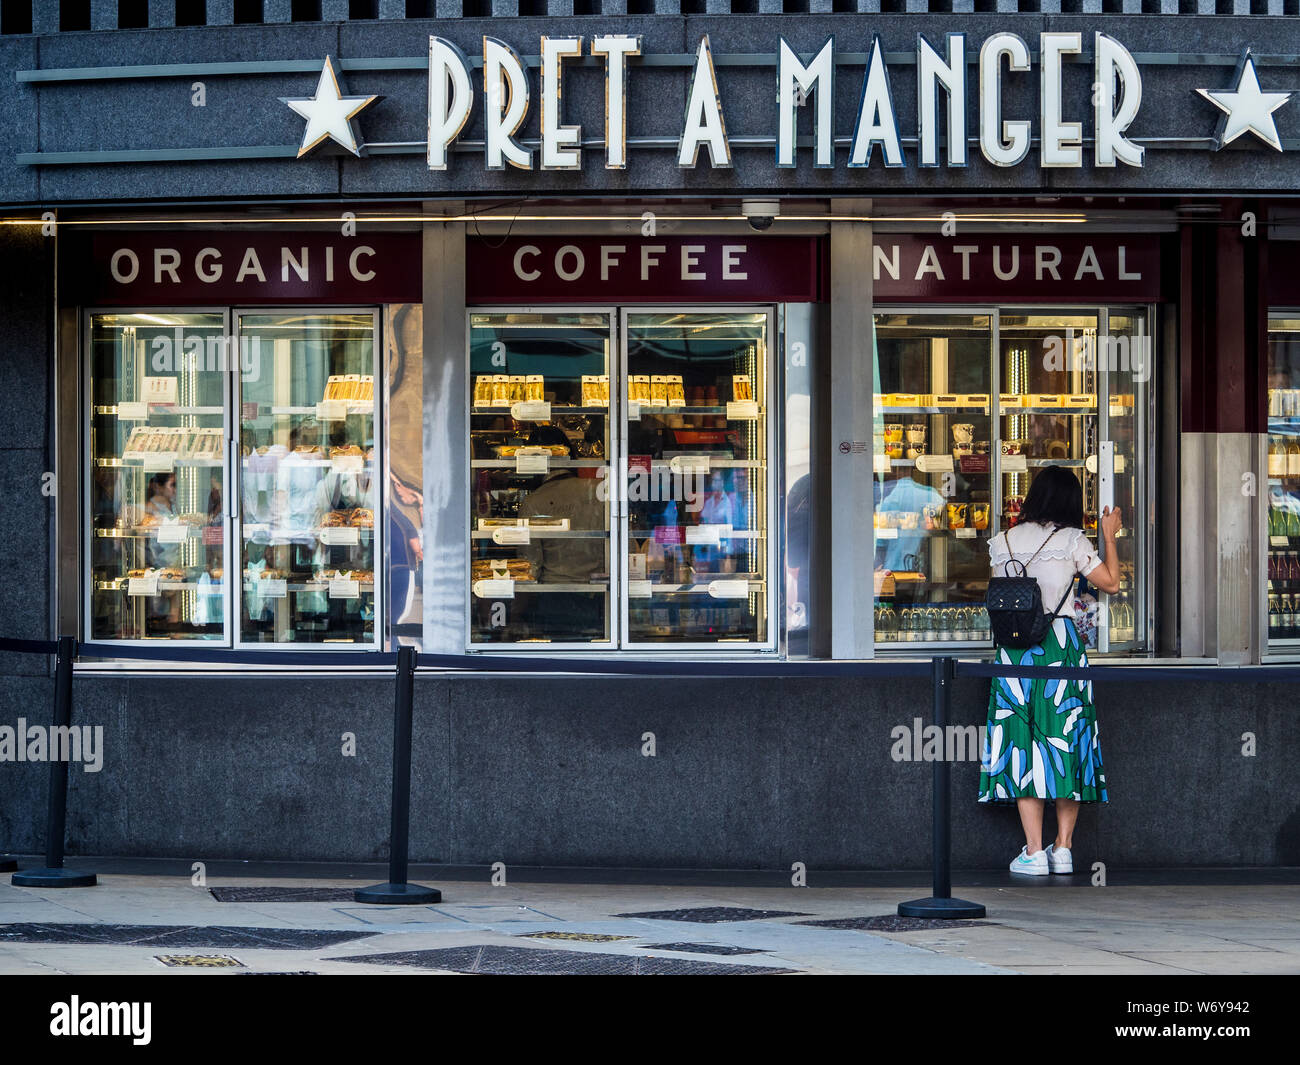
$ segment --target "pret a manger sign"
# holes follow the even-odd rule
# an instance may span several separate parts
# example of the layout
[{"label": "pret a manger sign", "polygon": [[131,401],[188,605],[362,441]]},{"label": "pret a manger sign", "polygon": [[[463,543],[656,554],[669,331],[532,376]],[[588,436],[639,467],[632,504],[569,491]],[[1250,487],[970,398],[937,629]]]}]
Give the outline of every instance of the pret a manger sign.
[{"label": "pret a manger sign", "polygon": [[[1101,31],[1093,34],[1091,95],[1067,98],[1063,88],[1063,65],[1085,50],[1082,32],[1045,32],[1038,35],[1036,60],[1024,37],[999,31],[976,46],[962,33],[949,33],[939,46],[918,34],[914,70],[891,69],[878,36],[872,40],[860,84],[838,85],[834,37],[807,61],[780,38],[772,124],[777,168],[795,167],[798,154],[811,152],[814,167],[887,167],[965,167],[976,150],[992,165],[1012,168],[1028,160],[1036,137],[1036,165],[1052,168],[1143,166],[1144,148],[1125,135],[1141,106],[1142,80],[1136,60],[1121,43]],[[454,167],[452,150],[477,108],[482,109],[484,164],[488,169],[577,170],[582,167],[584,124],[566,119],[561,108],[566,65],[586,56],[603,63],[606,85],[602,150],[606,169],[625,169],[628,155],[627,99],[637,88],[636,68],[628,61],[642,55],[642,37],[633,35],[541,37],[540,56],[539,145],[525,145],[518,135],[533,103],[527,66],[511,45],[492,37],[483,37],[482,91],[474,88],[470,60],[451,40],[429,37],[427,166],[435,172]],[[698,41],[677,148],[678,167],[732,167],[732,151],[708,35]],[[906,150],[892,86],[901,77],[916,78],[915,148]],[[1040,90],[1038,114],[1004,113],[1004,89],[1011,79],[1033,79],[1036,66]],[[844,90],[857,95],[856,118],[847,157],[835,151],[834,96]],[[972,134],[968,112],[968,99],[976,98],[977,128]],[[801,126],[812,147],[796,147]],[[1085,152],[1085,125],[1092,143]],[[977,148],[967,143],[977,133]]]}]

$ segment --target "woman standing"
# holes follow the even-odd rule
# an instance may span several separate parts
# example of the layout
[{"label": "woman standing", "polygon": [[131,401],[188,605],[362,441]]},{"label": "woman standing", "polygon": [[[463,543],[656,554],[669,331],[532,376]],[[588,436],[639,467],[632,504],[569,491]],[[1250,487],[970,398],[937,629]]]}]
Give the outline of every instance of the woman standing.
[{"label": "woman standing", "polygon": [[[1080,803],[1108,801],[1090,682],[1005,677],[992,680],[980,781],[980,802],[1016,804],[1027,844],[1009,866],[1012,872],[1033,875],[1072,872],[1072,835]],[[1037,579],[1046,612],[1055,609],[1079,573],[1108,595],[1119,591],[1119,568],[1115,537],[1120,525],[1120,509],[1107,507],[1099,521],[1106,552],[1102,562],[1082,530],[1082,490],[1074,475],[1062,467],[1050,466],[1035,478],[1024,501],[1019,524],[989,542],[993,575],[1018,575],[1019,567],[1004,568],[1014,560],[1024,564],[1027,575]],[[1026,649],[996,648],[995,663],[1006,665],[1086,667],[1086,648],[1065,605],[1040,644]],[[1041,842],[1045,801],[1055,801],[1057,830],[1056,840],[1044,850]]]}]

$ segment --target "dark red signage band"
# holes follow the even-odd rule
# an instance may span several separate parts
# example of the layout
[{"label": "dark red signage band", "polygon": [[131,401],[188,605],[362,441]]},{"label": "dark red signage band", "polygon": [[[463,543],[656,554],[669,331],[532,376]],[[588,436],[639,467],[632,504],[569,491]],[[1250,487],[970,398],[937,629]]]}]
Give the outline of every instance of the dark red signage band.
[{"label": "dark red signage band", "polygon": [[183,306],[309,303],[360,304],[419,302],[422,298],[420,233],[360,233],[353,237],[317,232],[239,232],[102,234],[91,237],[87,254],[75,256],[74,277],[80,302],[91,305],[126,306]]}]

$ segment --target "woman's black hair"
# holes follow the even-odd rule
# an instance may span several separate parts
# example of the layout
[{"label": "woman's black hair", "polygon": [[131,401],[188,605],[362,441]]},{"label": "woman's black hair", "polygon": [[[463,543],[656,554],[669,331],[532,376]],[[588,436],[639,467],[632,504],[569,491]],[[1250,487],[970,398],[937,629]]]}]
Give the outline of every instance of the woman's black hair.
[{"label": "woman's black hair", "polygon": [[1076,476],[1067,469],[1054,465],[1043,469],[1033,480],[1022,506],[1019,520],[1023,523],[1036,523],[1068,528],[1083,528],[1082,489]]}]

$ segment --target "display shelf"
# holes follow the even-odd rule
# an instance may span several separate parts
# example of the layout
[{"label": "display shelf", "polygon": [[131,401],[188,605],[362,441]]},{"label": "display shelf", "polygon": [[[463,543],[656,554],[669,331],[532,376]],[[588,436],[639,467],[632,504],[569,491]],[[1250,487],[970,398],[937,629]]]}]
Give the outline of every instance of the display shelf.
[{"label": "display shelf", "polygon": [[[710,468],[729,468],[766,469],[767,463],[762,460],[744,460],[728,458],[716,458],[707,453],[683,453],[678,457],[683,459],[688,458],[708,459]],[[651,466],[656,469],[671,467],[671,459],[653,460]]]},{"label": "display shelf", "polygon": [[[120,539],[145,539],[156,540],[160,526],[147,526],[145,527],[115,528],[98,528],[94,530],[94,534],[97,538]],[[201,539],[203,529],[213,526],[204,526],[186,525],[187,539]]]},{"label": "display shelf", "polygon": [[1082,417],[1087,416],[1097,416],[1099,408],[1051,407],[1022,407],[1000,406],[999,411],[1001,417],[1010,417],[1020,415],[1054,415]]},{"label": "display shelf", "polygon": [[879,533],[888,529],[873,528],[873,534],[878,542],[917,536],[922,537],[950,537],[956,539],[978,539],[989,534],[992,530],[986,529],[978,529],[968,526],[977,535],[973,536],[956,537],[955,533],[966,529],[943,528],[939,529],[926,529],[922,528],[908,529],[900,527],[894,527],[898,533],[898,537],[880,537]]},{"label": "display shelf", "polygon": [[[554,583],[513,580],[514,592],[517,597],[520,593],[553,594],[573,594],[577,593],[604,594],[609,591],[608,580],[585,583]],[[471,589],[478,580],[489,580],[497,578],[471,578]],[[494,596],[485,596],[483,600],[491,600]]]},{"label": "display shelf", "polygon": [[[318,412],[317,405],[270,405],[269,416],[295,416],[299,415],[316,416]],[[374,412],[374,401],[356,401],[332,400],[323,402],[345,403],[347,407],[346,412],[348,416],[372,416]],[[258,418],[268,416],[259,409]],[[267,405],[259,403],[259,408]],[[326,421],[335,419],[322,419]]]},{"label": "display shelf", "polygon": [[[711,581],[674,584],[651,582],[651,597],[667,595],[708,595]],[[766,581],[751,579],[747,581],[749,587],[748,594],[762,593],[766,587]],[[722,581],[736,581],[745,580],[744,575],[723,574],[711,579]],[[728,598],[740,599],[736,597],[718,597],[715,601],[726,602]],[[634,603],[639,599],[648,598],[632,596],[629,602]]]},{"label": "display shelf", "polygon": [[[214,415],[219,416],[224,413],[224,408],[220,406],[180,406],[150,402],[146,404],[151,414],[157,414],[162,416],[185,415]],[[94,409],[95,415],[103,415],[116,416],[119,411],[119,405],[96,405]]]},{"label": "display shelf", "polygon": [[160,472],[177,467],[201,467],[216,468],[225,466],[225,460],[220,458],[181,458],[158,461],[150,461],[138,459],[106,458],[95,458],[95,466],[105,468],[129,468],[144,469],[148,466],[147,472]]},{"label": "display shelf", "polygon": [[959,414],[967,415],[988,416],[989,410],[988,405],[971,405],[967,406],[938,407],[934,406],[878,406],[874,408],[876,417],[883,417],[888,414],[925,415],[936,415]]},{"label": "display shelf", "polygon": [[[551,403],[551,415],[606,415],[610,414],[610,408],[605,406],[570,406]],[[513,404],[506,405],[476,405],[472,407],[470,413],[475,416],[510,416]],[[523,421],[533,421],[533,419],[523,419]]]},{"label": "display shelf", "polygon": [[[545,539],[607,539],[610,534],[608,530],[562,530],[536,529],[527,527],[531,540]],[[473,530],[470,534],[472,540],[492,541],[494,529]],[[496,545],[505,548],[528,546],[524,544],[502,544]],[[515,526],[506,526],[501,528],[526,528]]]},{"label": "display shelf", "polygon": [[[606,459],[565,459],[552,457],[548,464],[551,469],[562,468],[600,468],[610,466]],[[471,459],[471,467],[481,469],[501,469],[514,470],[516,463],[515,457],[504,459]],[[525,473],[524,476],[541,474],[529,474]]]},{"label": "display shelf", "polygon": [[[205,586],[196,581],[175,582],[171,581],[164,582],[160,581],[158,585],[159,594],[164,592],[205,590],[210,594],[224,594],[224,583],[220,581],[214,581]],[[115,580],[94,582],[95,589],[101,591],[128,591],[128,577]],[[150,596],[135,596],[134,598],[150,598]]]},{"label": "display shelf", "polygon": [[[741,539],[758,540],[766,538],[766,533],[759,530],[734,529],[726,535],[719,538],[724,539]],[[633,539],[649,539],[654,538],[655,529],[629,529],[628,536]],[[669,547],[688,546],[692,547],[699,546],[710,546],[702,544],[666,544],[661,546]],[[679,526],[668,527],[685,529],[699,527],[697,526]]]}]

